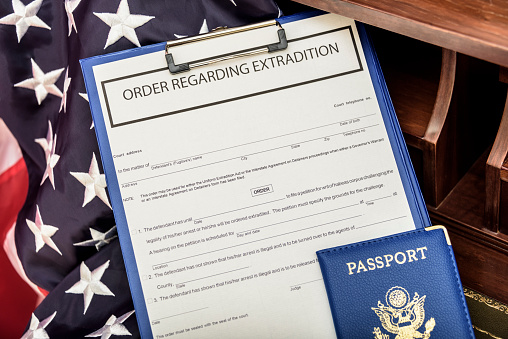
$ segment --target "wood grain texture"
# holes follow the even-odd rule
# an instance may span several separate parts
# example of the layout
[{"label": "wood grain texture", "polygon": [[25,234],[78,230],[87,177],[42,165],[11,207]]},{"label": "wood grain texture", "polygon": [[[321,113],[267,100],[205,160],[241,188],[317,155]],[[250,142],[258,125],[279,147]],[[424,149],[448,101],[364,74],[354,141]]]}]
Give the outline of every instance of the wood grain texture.
[{"label": "wood grain texture", "polygon": [[422,151],[422,175],[420,183],[427,203],[435,206],[437,201],[437,192],[440,188],[438,182],[436,151],[437,142],[445,124],[454,86],[456,65],[456,52],[448,50],[397,34],[369,26],[369,31],[372,37],[379,60],[384,73],[397,116],[407,144],[412,148],[416,148]]},{"label": "wood grain texture", "polygon": [[[501,172],[500,177],[502,181],[507,182],[508,182],[508,157],[505,157],[505,159],[501,167]],[[508,84],[508,68],[500,67],[500,81]],[[505,108],[505,112],[508,108],[508,95],[507,97],[507,103]],[[505,135],[506,138],[508,138],[508,135]]]},{"label": "wood grain texture", "polygon": [[[503,97],[500,109],[490,106],[498,101],[495,86],[498,82],[499,71],[497,66],[464,55],[391,32],[370,26],[369,28],[404,137],[408,146],[422,150],[422,172],[420,183],[426,202],[432,206],[438,206],[475,161],[493,141],[499,120],[491,121],[502,112]],[[478,112],[492,111],[492,113],[479,119]]]},{"label": "wood grain texture", "polygon": [[499,231],[503,234],[507,235],[508,237],[508,182],[504,181],[501,181],[500,201],[500,205],[501,207],[499,210]]},{"label": "wood grain texture", "polygon": [[487,151],[473,166],[466,176],[461,180],[438,208],[428,206],[429,214],[433,224],[445,225],[449,231],[461,278],[463,284],[504,302],[508,302],[508,286],[506,282],[508,275],[508,235],[492,232],[485,228],[483,223],[484,215],[485,187],[485,163],[488,155]]},{"label": "wood grain texture", "polygon": [[456,75],[457,57],[456,52],[442,48],[442,59],[441,70],[437,94],[429,123],[422,139],[423,143],[424,165],[424,189],[427,193],[427,203],[433,206],[438,206],[459,179],[456,163],[456,154],[453,150],[453,143],[450,143],[450,139],[456,137],[454,119],[447,118],[448,116]]},{"label": "wood grain texture", "polygon": [[407,37],[383,30],[370,27],[369,31],[371,35],[378,58],[380,62],[401,128],[407,135],[416,137],[407,139],[408,144],[418,147],[415,143],[419,143],[419,139],[424,137],[433,112],[438,92],[442,61],[442,49]]},{"label": "wood grain texture", "polygon": [[483,234],[476,232],[466,232],[463,227],[457,228],[451,226],[447,226],[450,236],[455,255],[460,276],[463,284],[467,286],[480,291],[503,302],[508,302],[508,288],[506,288],[506,278],[508,275],[508,255],[501,249],[494,246]]},{"label": "wood grain texture", "polygon": [[501,174],[501,180],[508,182],[508,157],[503,164]]},{"label": "wood grain texture", "polygon": [[503,82],[508,84],[508,68],[504,67],[500,67],[499,81]]},{"label": "wood grain texture", "polygon": [[495,141],[486,163],[486,191],[485,214],[486,227],[492,231],[497,232],[499,231],[500,221],[500,208],[502,208],[500,203],[501,197],[501,176],[502,172],[506,172],[503,168],[503,163],[505,162],[508,152],[508,96],[507,99],[503,115]]},{"label": "wood grain texture", "polygon": [[438,208],[428,206],[429,212],[436,213],[468,228],[483,229],[484,225],[485,187],[485,164],[488,154],[486,151],[476,162],[467,173],[459,182],[441,204]]},{"label": "wood grain texture", "polygon": [[434,144],[437,143],[440,134],[444,126],[446,118],[450,105],[455,81],[457,56],[456,52],[446,49],[442,49],[442,59],[441,70],[438,89],[430,121],[423,137],[427,141]]},{"label": "wood grain texture", "polygon": [[508,6],[506,0],[464,0],[460,1],[448,0],[422,0],[418,1],[406,0],[297,0],[297,2],[327,11],[350,17],[356,20],[363,22],[443,47],[482,59],[508,68]]}]

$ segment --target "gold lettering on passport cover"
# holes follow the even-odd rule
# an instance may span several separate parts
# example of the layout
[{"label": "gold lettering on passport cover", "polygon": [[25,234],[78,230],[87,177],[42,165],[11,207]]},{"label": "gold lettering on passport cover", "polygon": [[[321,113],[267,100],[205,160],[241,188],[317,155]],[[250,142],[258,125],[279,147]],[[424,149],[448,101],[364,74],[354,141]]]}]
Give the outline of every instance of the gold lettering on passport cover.
[{"label": "gold lettering on passport cover", "polygon": [[357,262],[350,262],[346,263],[348,269],[349,275],[370,271],[377,269],[387,268],[395,264],[401,265],[410,262],[426,259],[425,251],[427,251],[427,247],[419,247],[419,248],[396,252],[395,254],[390,254],[380,255],[373,258],[369,258],[364,261],[360,260]]},{"label": "gold lettering on passport cover", "polygon": [[[389,289],[385,296],[386,306],[378,300],[378,306],[371,308],[378,316],[384,329],[389,332],[396,335],[394,339],[408,339],[421,338],[428,339],[436,323],[434,318],[430,318],[425,324],[425,330],[422,334],[419,330],[425,319],[425,311],[424,306],[426,295],[420,297],[416,291],[412,300],[407,290],[400,286],[396,286]],[[375,327],[374,330],[375,339],[390,339],[390,335],[382,333],[379,327]]]}]

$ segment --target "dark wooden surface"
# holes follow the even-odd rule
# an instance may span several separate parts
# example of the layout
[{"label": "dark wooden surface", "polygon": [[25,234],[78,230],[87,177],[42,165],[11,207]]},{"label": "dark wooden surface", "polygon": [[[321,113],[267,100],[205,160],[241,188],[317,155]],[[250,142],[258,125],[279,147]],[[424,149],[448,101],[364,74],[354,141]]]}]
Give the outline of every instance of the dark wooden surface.
[{"label": "dark wooden surface", "polygon": [[485,152],[438,208],[429,207],[429,211],[433,224],[444,224],[449,231],[458,266],[459,271],[463,284],[504,302],[508,302],[508,290],[506,282],[508,278],[508,236],[493,232],[483,228],[485,192],[485,163],[489,152]]},{"label": "dark wooden surface", "polygon": [[[506,157],[505,160],[502,165],[500,177],[502,181],[508,182],[508,157]],[[500,71],[499,80],[504,83],[508,84],[508,68],[502,67],[500,67]],[[506,199],[508,200],[508,195]],[[508,108],[508,103],[507,106]]]},{"label": "dark wooden surface", "polygon": [[508,256],[504,249],[494,247],[488,239],[478,240],[485,234],[478,234],[474,232],[466,232],[462,226],[454,227],[450,225],[446,227],[448,228],[460,276],[463,284],[476,290],[481,291],[494,298],[506,303],[508,299],[508,290],[506,287],[506,277],[508,277]]},{"label": "dark wooden surface", "polygon": [[[439,205],[475,161],[494,140],[504,102],[498,84],[499,71],[497,66],[442,48],[381,29],[369,27],[375,47],[407,145],[421,150],[423,166],[419,178],[426,202],[434,207]],[[491,114],[478,117],[479,111]]]},{"label": "dark wooden surface", "polygon": [[500,72],[499,79],[500,81],[508,84],[508,68],[502,67],[500,67]]},{"label": "dark wooden surface", "polygon": [[406,142],[416,147],[425,134],[431,118],[438,91],[442,59],[442,49],[436,46],[425,44],[410,38],[383,30],[371,29],[370,32],[383,70],[387,70],[384,74],[397,114],[398,119],[402,129],[407,135]]},{"label": "dark wooden surface", "polygon": [[459,1],[447,0],[345,0],[297,0],[297,2],[327,11],[339,14],[423,41],[508,67],[508,3],[504,0],[463,0]]},{"label": "dark wooden surface", "polygon": [[500,231],[505,233],[503,234],[508,234],[508,208],[505,207],[508,206],[508,182],[503,180],[501,182],[501,189],[500,206],[502,206],[499,211]]},{"label": "dark wooden surface", "polygon": [[[435,206],[440,198],[447,194],[450,189],[439,183],[441,177],[438,173],[442,164],[437,159],[448,147],[437,144],[443,131],[450,131],[450,122],[446,123],[455,80],[456,60],[455,52],[383,30],[369,27],[378,57],[388,86],[401,128],[408,146],[421,150],[423,167],[419,176],[420,184],[427,202]],[[458,180],[458,176],[454,174],[455,182],[449,180],[452,186]],[[448,166],[447,171],[451,173],[455,172]]]},{"label": "dark wooden surface", "polygon": [[506,172],[503,168],[503,164],[507,158],[508,152],[508,97],[507,99],[504,112],[495,141],[493,145],[492,150],[486,162],[486,192],[485,217],[486,227],[492,231],[496,232],[501,231],[502,227],[507,229],[503,231],[508,231],[508,225],[504,227],[500,223],[500,208],[508,208],[508,206],[503,206],[500,204],[501,200],[501,173]]},{"label": "dark wooden surface", "polygon": [[485,163],[489,152],[487,150],[476,162],[463,178],[459,182],[441,204],[438,208],[429,207],[429,212],[445,217],[454,222],[462,224],[467,228],[474,228],[481,230],[484,224],[484,203],[486,194],[485,187]]}]

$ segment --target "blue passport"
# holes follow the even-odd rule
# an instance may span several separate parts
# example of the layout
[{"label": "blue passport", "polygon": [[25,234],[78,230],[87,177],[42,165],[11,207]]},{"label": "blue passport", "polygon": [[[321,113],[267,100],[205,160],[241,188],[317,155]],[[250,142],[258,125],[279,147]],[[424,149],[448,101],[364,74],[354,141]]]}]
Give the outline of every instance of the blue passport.
[{"label": "blue passport", "polygon": [[415,338],[474,338],[471,322],[451,245],[445,227],[435,226],[376,239],[318,251],[317,254],[327,292],[335,327],[338,338],[410,339]]}]

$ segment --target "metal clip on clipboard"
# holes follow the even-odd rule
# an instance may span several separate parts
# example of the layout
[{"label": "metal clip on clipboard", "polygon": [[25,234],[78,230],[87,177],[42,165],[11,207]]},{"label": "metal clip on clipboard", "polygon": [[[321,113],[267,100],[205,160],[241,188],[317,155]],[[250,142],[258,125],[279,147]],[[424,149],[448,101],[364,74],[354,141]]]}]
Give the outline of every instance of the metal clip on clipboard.
[{"label": "metal clip on clipboard", "polygon": [[[169,70],[173,74],[188,71],[192,68],[194,68],[210,64],[235,58],[240,57],[253,55],[267,52],[269,53],[286,49],[288,44],[284,30],[276,20],[234,28],[220,28],[204,34],[193,37],[185,38],[167,42],[165,50],[165,55]],[[208,58],[178,64],[175,64],[174,58],[170,50],[176,46],[211,39],[261,28],[263,28],[276,25],[279,29],[277,31],[279,41],[265,46],[260,46]]]}]

